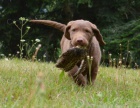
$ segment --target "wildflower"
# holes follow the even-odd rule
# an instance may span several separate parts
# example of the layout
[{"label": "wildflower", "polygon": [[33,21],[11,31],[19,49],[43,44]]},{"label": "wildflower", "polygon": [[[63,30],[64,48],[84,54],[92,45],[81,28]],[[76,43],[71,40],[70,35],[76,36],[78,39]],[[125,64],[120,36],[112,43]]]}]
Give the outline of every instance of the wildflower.
[{"label": "wildflower", "polygon": [[11,98],[14,99],[14,97],[15,96],[11,95]]},{"label": "wildflower", "polygon": [[40,48],[36,47],[36,51],[37,50]]},{"label": "wildflower", "polygon": [[5,58],[5,61],[8,61],[8,58]]},{"label": "wildflower", "polygon": [[112,55],[110,52],[109,56],[111,57]]},{"label": "wildflower", "polygon": [[16,24],[16,21],[13,21],[13,24]]},{"label": "wildflower", "polygon": [[98,97],[102,97],[103,96],[101,92],[98,92],[97,95]]},{"label": "wildflower", "polygon": [[0,56],[2,56],[3,58],[4,54],[0,54]]},{"label": "wildflower", "polygon": [[24,17],[20,17],[19,20],[24,21],[26,19]]},{"label": "wildflower", "polygon": [[88,61],[89,60],[89,56],[87,56]]},{"label": "wildflower", "polygon": [[18,54],[21,52],[17,51],[17,55]]},{"label": "wildflower", "polygon": [[8,55],[11,56],[11,54]]},{"label": "wildflower", "polygon": [[24,42],[26,41],[23,39],[19,41]]},{"label": "wildflower", "polygon": [[119,64],[122,64],[122,60],[120,58],[119,60]]},{"label": "wildflower", "polygon": [[41,46],[41,44],[39,44],[37,48],[36,46],[36,50],[40,50],[39,49]]},{"label": "wildflower", "polygon": [[2,57],[6,56],[4,54],[0,54],[1,58]]},{"label": "wildflower", "polygon": [[24,19],[27,21],[29,21],[29,19]]},{"label": "wildflower", "polygon": [[46,55],[44,53],[43,58],[46,58]]},{"label": "wildflower", "polygon": [[39,44],[38,46],[40,49],[41,45],[41,44]]},{"label": "wildflower", "polygon": [[91,60],[93,60],[93,56],[91,56]]},{"label": "wildflower", "polygon": [[40,40],[39,39],[35,39],[36,42],[40,42]]},{"label": "wildflower", "polygon": [[30,27],[29,26],[26,27],[29,31]]}]

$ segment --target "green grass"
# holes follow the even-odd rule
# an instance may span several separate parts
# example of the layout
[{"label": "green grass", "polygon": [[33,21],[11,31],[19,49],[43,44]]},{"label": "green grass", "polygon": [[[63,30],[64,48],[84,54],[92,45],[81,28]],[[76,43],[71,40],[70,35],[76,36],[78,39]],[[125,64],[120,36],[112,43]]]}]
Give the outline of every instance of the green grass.
[{"label": "green grass", "polygon": [[24,60],[15,59],[7,61],[3,59],[0,62],[0,108],[123,108],[140,108],[140,70],[122,69],[109,68],[105,67],[100,67],[99,73],[95,82],[94,86],[90,85],[85,87],[80,87],[75,84],[66,74],[61,73],[61,70],[57,69],[53,63],[49,63],[31,62]]}]

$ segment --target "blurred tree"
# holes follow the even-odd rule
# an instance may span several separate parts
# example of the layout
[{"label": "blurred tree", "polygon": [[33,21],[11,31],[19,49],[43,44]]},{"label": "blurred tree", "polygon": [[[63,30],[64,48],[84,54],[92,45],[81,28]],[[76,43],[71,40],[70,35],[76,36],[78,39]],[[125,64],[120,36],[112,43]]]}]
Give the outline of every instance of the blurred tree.
[{"label": "blurred tree", "polygon": [[[125,45],[127,44],[127,42],[128,38],[131,42],[131,46],[136,46],[130,49],[137,55],[138,54],[138,50],[137,50],[139,46],[138,42],[140,38],[139,35],[138,21],[140,14],[140,1],[138,0],[82,0],[46,0],[1,0],[0,3],[0,44],[1,42],[3,46],[0,51],[6,54],[10,53],[15,54],[18,49],[17,45],[19,42],[19,33],[17,29],[12,23],[13,20],[17,20],[18,22],[18,18],[22,16],[31,19],[48,19],[57,21],[63,23],[67,24],[66,23],[71,20],[82,19],[88,20],[96,24],[101,31],[105,40],[107,44],[104,48],[106,48],[107,52],[113,52],[115,56],[117,56],[116,51],[118,51],[116,45],[117,44],[121,43]],[[48,60],[52,60],[55,61],[58,56],[54,50],[59,48],[59,42],[61,38],[62,33],[57,30],[54,29],[46,26],[40,25],[34,25],[29,23],[27,24],[31,26],[31,29],[28,35],[24,38],[28,41],[33,39],[38,38],[42,40],[42,49],[40,53],[40,58],[44,53],[48,55]],[[135,38],[132,40],[130,40],[130,36],[131,37]],[[133,29],[137,29],[138,30],[133,30]],[[134,22],[136,23],[131,23]]]}]

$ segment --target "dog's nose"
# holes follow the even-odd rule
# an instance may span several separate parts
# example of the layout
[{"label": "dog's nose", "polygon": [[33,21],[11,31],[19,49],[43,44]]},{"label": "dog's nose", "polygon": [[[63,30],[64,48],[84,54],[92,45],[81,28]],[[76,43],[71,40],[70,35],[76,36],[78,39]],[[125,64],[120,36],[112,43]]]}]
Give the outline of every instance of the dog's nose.
[{"label": "dog's nose", "polygon": [[82,42],[83,44],[83,39],[77,39],[77,43],[81,44]]}]

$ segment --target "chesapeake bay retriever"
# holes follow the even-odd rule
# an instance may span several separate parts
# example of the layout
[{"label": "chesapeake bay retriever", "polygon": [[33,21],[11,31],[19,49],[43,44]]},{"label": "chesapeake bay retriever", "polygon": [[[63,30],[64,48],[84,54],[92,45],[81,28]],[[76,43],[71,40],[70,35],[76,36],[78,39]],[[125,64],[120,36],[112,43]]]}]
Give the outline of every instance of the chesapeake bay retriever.
[{"label": "chesapeake bay retriever", "polygon": [[84,86],[88,84],[89,84],[90,77],[91,79],[92,84],[93,84],[96,78],[100,61],[101,59],[101,53],[99,44],[101,45],[105,45],[105,43],[102,38],[102,36],[100,33],[100,32],[96,26],[90,22],[85,20],[80,20],[70,21],[67,25],[59,23],[54,21],[46,20],[30,20],[30,22],[35,23],[47,25],[55,28],[63,32],[64,33],[60,43],[61,48],[62,52],[62,53],[66,52],[69,48],[79,46],[86,47],[88,50],[88,54],[89,56],[93,56],[93,60],[91,68],[91,76],[89,76],[89,74],[88,65],[85,70],[85,71],[80,74],[75,78],[74,74],[76,73],[78,69],[78,65],[75,65],[73,69],[72,69],[68,72],[69,76],[73,77],[73,78],[78,85],[80,85]]}]

